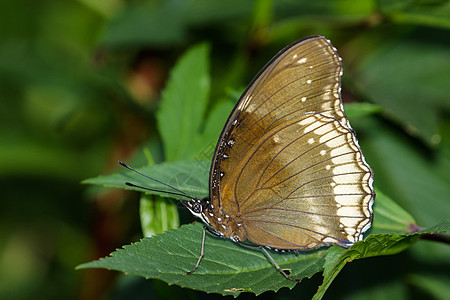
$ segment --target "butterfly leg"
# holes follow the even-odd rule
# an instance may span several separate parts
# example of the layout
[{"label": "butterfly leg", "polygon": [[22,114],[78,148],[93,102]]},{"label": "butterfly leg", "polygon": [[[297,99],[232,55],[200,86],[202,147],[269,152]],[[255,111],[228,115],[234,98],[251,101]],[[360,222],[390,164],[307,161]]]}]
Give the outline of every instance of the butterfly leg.
[{"label": "butterfly leg", "polygon": [[204,249],[205,241],[206,229],[207,229],[204,225],[203,229],[203,233],[201,247],[201,252],[197,262],[194,268],[190,271],[185,273],[187,275],[191,274],[196,271],[204,255]]},{"label": "butterfly leg", "polygon": [[275,261],[268,252],[263,246],[258,247],[263,250],[266,255],[271,262],[276,268],[285,278],[295,282],[299,282],[302,280],[300,279],[296,279],[292,278],[282,269],[281,268]]}]

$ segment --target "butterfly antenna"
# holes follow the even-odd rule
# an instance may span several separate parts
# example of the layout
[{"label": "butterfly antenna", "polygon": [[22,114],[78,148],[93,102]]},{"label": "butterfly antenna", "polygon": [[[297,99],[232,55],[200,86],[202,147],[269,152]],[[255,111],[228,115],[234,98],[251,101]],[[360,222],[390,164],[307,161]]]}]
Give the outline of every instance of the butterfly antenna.
[{"label": "butterfly antenna", "polygon": [[191,199],[194,198],[187,195],[187,194],[180,190],[170,185],[151,177],[136,170],[119,160],[119,164],[128,169],[147,178],[170,188],[180,193],[178,193],[166,191],[164,191],[148,188],[134,184],[129,182],[125,182],[126,185],[133,187],[135,187],[150,191],[163,192],[169,194],[181,196]]},{"label": "butterfly antenna", "polygon": [[148,188],[134,184],[129,182],[125,182],[126,185],[132,187],[134,187],[149,191],[161,192],[173,195],[182,196],[187,198],[192,199],[192,197],[190,197],[184,194],[180,193],[166,191],[162,191],[162,190]]}]

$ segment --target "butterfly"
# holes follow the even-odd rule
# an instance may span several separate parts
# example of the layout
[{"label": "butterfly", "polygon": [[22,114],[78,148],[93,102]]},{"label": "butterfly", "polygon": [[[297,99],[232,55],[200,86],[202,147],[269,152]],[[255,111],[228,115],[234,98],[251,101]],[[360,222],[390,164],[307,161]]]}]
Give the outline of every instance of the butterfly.
[{"label": "butterfly", "polygon": [[373,171],[366,162],[353,130],[344,112],[340,93],[341,89],[342,63],[337,51],[324,36],[312,36],[293,43],[282,50],[257,74],[242,95],[228,118],[217,143],[211,165],[209,181],[210,197],[202,199],[192,198],[181,201],[188,210],[205,224],[203,232],[201,253],[196,265],[188,274],[193,273],[198,267],[203,256],[206,231],[246,246],[259,247],[284,277],[296,281],[278,266],[266,249],[297,251],[306,251],[334,244],[347,247],[362,239],[364,232],[370,228],[373,216],[372,206],[375,198],[373,187]]}]

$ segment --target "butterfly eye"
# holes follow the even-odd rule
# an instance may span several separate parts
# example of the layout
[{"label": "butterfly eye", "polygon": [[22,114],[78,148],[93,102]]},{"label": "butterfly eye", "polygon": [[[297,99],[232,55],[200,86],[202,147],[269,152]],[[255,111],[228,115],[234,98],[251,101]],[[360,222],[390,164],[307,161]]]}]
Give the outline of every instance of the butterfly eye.
[{"label": "butterfly eye", "polygon": [[195,202],[192,206],[192,211],[195,213],[200,213],[202,209],[201,205],[199,204],[201,203]]}]

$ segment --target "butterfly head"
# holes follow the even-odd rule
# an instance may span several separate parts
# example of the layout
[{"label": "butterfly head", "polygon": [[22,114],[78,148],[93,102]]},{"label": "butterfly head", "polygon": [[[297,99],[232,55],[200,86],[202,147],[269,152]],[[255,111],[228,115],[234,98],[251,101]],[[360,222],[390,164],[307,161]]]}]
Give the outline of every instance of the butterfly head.
[{"label": "butterfly head", "polygon": [[211,226],[211,223],[207,215],[207,213],[210,207],[210,202],[208,198],[199,199],[197,198],[192,198],[192,199],[188,201],[185,200],[181,200],[181,202],[195,217],[199,218],[206,224],[210,226]]},{"label": "butterfly head", "polygon": [[232,217],[226,214],[222,211],[214,207],[211,203],[210,198],[197,199],[199,198],[193,198],[189,201],[181,200],[181,203],[195,216],[199,218],[207,225],[211,228],[210,232],[212,232],[218,236],[229,238],[236,242],[243,241],[247,238],[246,234],[243,229],[238,217]]}]

